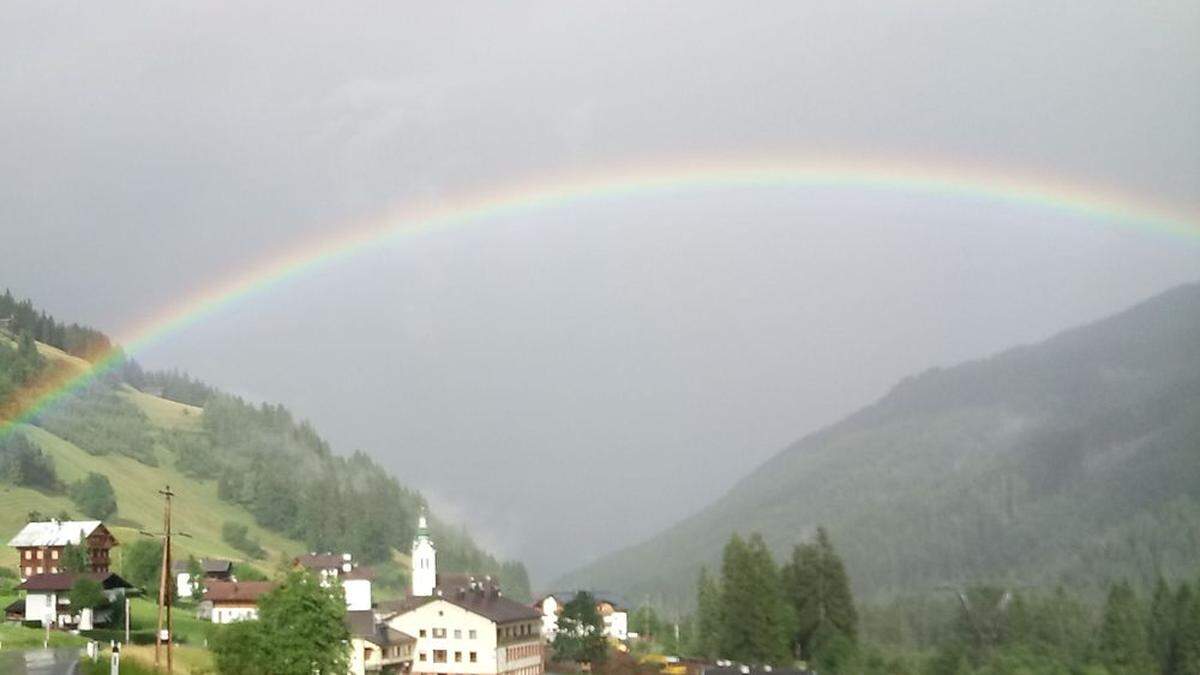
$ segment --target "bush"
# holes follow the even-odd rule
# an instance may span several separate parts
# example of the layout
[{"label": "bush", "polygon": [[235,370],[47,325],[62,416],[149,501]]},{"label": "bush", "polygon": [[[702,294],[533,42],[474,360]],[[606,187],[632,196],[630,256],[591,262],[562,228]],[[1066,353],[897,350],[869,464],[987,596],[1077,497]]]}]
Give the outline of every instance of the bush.
[{"label": "bush", "polygon": [[222,539],[231,546],[253,559],[262,559],[266,557],[266,552],[257,542],[248,536],[248,527],[243,524],[227,521],[222,525]]},{"label": "bush", "polygon": [[48,490],[57,488],[59,484],[52,458],[47,455],[23,434],[19,433],[0,434],[0,479],[15,485]]},{"label": "bush", "polygon": [[106,476],[95,472],[89,472],[85,478],[72,484],[69,491],[69,496],[83,514],[91,518],[102,520],[114,515],[118,509],[115,494],[111,484]]}]

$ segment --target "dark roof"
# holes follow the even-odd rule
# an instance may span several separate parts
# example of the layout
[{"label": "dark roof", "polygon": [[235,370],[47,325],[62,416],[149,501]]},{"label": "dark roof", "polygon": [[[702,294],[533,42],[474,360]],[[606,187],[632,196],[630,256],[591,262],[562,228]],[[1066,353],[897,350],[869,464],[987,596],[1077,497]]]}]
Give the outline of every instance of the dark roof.
[{"label": "dark roof", "polygon": [[402,614],[417,608],[434,599],[431,597],[419,597],[409,596],[401,599],[380,601],[376,605],[377,609],[381,615],[391,615]]},{"label": "dark roof", "polygon": [[341,569],[344,563],[349,562],[344,559],[342,554],[327,553],[309,553],[295,557],[295,563],[303,567],[310,569]]},{"label": "dark roof", "polygon": [[451,593],[444,593],[439,598],[487,618],[495,623],[504,623],[521,620],[538,619],[542,615],[536,609],[505,597],[497,589],[485,590],[468,590]]},{"label": "dark roof", "polygon": [[21,598],[16,600],[9,605],[5,607],[3,611],[6,616],[11,615],[17,615],[24,616],[25,612],[25,598]]},{"label": "dark roof", "polygon": [[89,578],[100,583],[103,589],[126,588],[134,587],[118,575],[111,572],[94,572],[92,573],[61,573],[34,575],[17,587],[18,590],[35,591],[61,591],[70,590],[79,578]]},{"label": "dark roof", "polygon": [[351,568],[351,571],[343,573],[341,576],[342,579],[349,580],[360,579],[371,580],[375,580],[375,572],[371,567],[363,566]]},{"label": "dark roof", "polygon": [[203,600],[212,601],[222,601],[231,602],[235,601],[256,602],[263,595],[276,587],[275,582],[265,581],[254,581],[238,582],[209,580],[204,582]]},{"label": "dark roof", "polygon": [[416,643],[416,638],[376,621],[375,614],[372,610],[362,610],[360,611],[347,611],[345,621],[351,636],[370,641],[380,646],[392,645],[406,643]]}]

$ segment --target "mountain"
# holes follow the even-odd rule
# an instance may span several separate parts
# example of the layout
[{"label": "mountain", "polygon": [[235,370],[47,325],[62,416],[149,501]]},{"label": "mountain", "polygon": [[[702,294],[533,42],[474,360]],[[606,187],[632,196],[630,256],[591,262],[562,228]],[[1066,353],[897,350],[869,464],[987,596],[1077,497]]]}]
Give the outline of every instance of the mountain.
[{"label": "mountain", "polygon": [[607,556],[556,581],[555,587],[596,587],[624,593],[628,598],[683,609],[690,606],[700,565],[716,565],[721,548],[732,532],[760,531],[779,556],[824,524],[843,554],[858,594],[868,599],[962,582],[1084,586],[1123,576],[1143,583],[1159,570],[1169,575],[1194,575],[1200,565],[1200,284],[1175,288],[1112,317],[1061,334],[1037,345],[1015,348],[992,357],[906,378],[876,403],[785,448],[708,507],[646,541]]},{"label": "mountain", "polygon": [[[119,540],[128,543],[144,537],[138,531],[159,529],[162,513],[161,487],[169,484],[174,493],[173,526],[191,536],[176,539],[177,554],[243,559],[267,572],[297,553],[313,550],[352,551],[357,559],[380,568],[384,594],[400,592],[407,581],[407,550],[414,533],[418,511],[429,507],[418,491],[402,485],[364,453],[337,456],[309,423],[295,420],[283,405],[252,404],[176,372],[147,373],[128,360],[7,431],[3,424],[37,394],[90,369],[89,357],[108,353],[110,341],[97,330],[61,323],[4,293],[0,303],[0,331],[0,538],[7,542],[35,511],[42,517],[103,517]],[[510,596],[528,597],[528,577],[520,562],[498,560],[475,544],[464,528],[450,525],[430,514],[442,570],[491,574],[500,578]],[[101,516],[87,511],[105,507],[106,493],[88,503],[81,485],[90,474],[99,474],[110,486],[116,509]]]}]

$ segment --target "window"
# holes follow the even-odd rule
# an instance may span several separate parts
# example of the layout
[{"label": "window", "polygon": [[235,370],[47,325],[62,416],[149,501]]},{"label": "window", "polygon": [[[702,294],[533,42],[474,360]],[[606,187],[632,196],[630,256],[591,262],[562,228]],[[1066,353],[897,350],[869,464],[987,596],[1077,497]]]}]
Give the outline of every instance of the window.
[{"label": "window", "polygon": [[36,568],[37,574],[42,574],[44,573],[44,569],[41,565]]},{"label": "window", "polygon": [[454,638],[457,639],[461,639],[462,637],[462,633],[461,629],[455,629],[454,632]]},{"label": "window", "polygon": [[24,553],[25,553],[25,556],[24,556],[26,560],[31,560],[33,556],[33,551],[29,549],[26,549]]},{"label": "window", "polygon": [[423,638],[427,637],[427,633],[426,629],[420,629],[419,632],[419,637]]},{"label": "window", "polygon": [[447,633],[445,628],[432,628],[432,638],[445,638]]},{"label": "window", "polygon": [[51,559],[54,560],[58,560],[59,556],[59,552],[58,549],[55,549],[51,551]]},{"label": "window", "polygon": [[472,664],[477,662],[477,652],[473,651],[469,652],[469,660]]},{"label": "window", "polygon": [[477,639],[477,631],[473,629],[472,629],[468,631],[468,635],[469,639]]},{"label": "window", "polygon": [[462,652],[460,651],[455,651],[454,656],[454,660],[457,664],[462,662]]},{"label": "window", "polygon": [[32,576],[33,572],[33,568],[29,566],[25,567],[25,574],[28,578],[28,576]]},{"label": "window", "polygon": [[36,556],[38,560],[42,560],[44,557],[44,550],[39,549]]},{"label": "window", "polygon": [[433,663],[447,663],[447,650],[433,650]]},{"label": "window", "polygon": [[424,652],[419,652],[419,660],[420,662],[424,662],[427,660],[426,653]]}]

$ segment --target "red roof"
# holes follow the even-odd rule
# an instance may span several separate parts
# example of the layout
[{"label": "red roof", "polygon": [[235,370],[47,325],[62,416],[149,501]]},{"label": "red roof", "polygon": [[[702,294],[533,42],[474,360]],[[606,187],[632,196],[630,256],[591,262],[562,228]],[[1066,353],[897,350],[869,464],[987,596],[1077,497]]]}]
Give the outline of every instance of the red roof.
[{"label": "red roof", "polygon": [[275,589],[277,583],[266,581],[228,582],[211,580],[204,582],[204,599],[216,602],[256,602],[263,595]]}]

